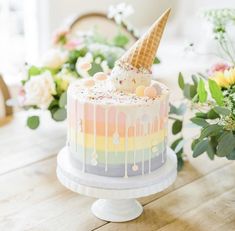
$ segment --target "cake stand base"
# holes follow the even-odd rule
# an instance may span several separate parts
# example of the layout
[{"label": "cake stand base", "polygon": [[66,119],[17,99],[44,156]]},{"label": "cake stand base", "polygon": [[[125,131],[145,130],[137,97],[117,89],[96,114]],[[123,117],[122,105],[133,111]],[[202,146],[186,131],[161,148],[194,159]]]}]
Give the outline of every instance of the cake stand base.
[{"label": "cake stand base", "polygon": [[143,197],[162,191],[168,187],[174,182],[177,175],[177,161],[175,153],[171,149],[167,148],[167,160],[163,166],[149,174],[145,175],[130,177],[129,178],[115,177],[95,176],[91,174],[85,173],[73,167],[71,164],[69,156],[69,150],[65,147],[59,152],[57,159],[57,176],[59,180],[64,186],[73,191],[90,197],[101,198],[93,203],[91,209],[94,215],[99,218],[106,221],[123,222],[137,218],[143,211],[143,207],[135,198]]},{"label": "cake stand base", "polygon": [[122,222],[132,220],[140,216],[143,211],[143,207],[142,206],[137,200],[133,199],[122,199],[118,200],[104,199],[100,199],[96,201],[92,205],[91,209],[94,215],[98,218],[107,221],[118,222]]}]

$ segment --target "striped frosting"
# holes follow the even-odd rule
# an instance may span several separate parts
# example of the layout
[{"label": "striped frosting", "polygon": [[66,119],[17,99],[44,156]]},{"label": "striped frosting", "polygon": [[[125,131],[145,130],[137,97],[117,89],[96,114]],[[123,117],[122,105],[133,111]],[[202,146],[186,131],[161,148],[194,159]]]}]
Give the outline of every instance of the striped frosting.
[{"label": "striped frosting", "polygon": [[88,90],[74,83],[68,90],[68,144],[70,151],[72,163],[78,168],[86,172],[100,175],[109,176],[125,177],[148,173],[160,167],[165,162],[165,153],[167,137],[168,98],[168,91],[163,91],[160,97],[155,100],[143,99],[139,99],[132,95],[121,95],[122,101],[112,102],[113,98],[111,100],[108,92],[100,92],[100,87]]}]

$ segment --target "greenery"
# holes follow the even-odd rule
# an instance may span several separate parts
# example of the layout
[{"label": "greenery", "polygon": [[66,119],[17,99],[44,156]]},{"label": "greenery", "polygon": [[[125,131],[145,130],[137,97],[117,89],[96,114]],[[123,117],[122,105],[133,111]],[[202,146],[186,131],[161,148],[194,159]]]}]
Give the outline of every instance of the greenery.
[{"label": "greenery", "polygon": [[[182,132],[186,125],[185,124],[184,117],[187,111],[186,108],[189,108],[194,115],[190,119],[191,122],[200,128],[199,135],[195,138],[194,137],[191,145],[193,153],[193,157],[197,157],[206,152],[208,156],[212,161],[215,156],[221,157],[225,157],[230,160],[235,160],[235,154],[235,103],[234,99],[235,91],[235,82],[226,88],[220,87],[212,78],[204,80],[200,76],[192,75],[192,83],[185,83],[182,73],[179,73],[178,80],[178,84],[184,96],[188,100],[177,107],[170,104],[170,119],[173,120],[172,131],[172,135],[181,135],[172,143],[171,148],[175,150],[178,160],[178,169],[180,170],[183,165],[183,144],[187,142],[183,136]],[[233,95],[228,94],[232,92]]]}]

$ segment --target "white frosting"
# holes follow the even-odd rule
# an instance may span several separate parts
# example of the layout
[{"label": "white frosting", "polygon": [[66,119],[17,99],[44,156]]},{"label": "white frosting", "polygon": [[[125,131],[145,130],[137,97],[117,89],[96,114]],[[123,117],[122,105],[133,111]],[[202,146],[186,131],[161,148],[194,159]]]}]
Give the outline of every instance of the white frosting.
[{"label": "white frosting", "polygon": [[137,69],[126,69],[121,66],[117,65],[116,64],[112,71],[110,77],[110,79],[112,83],[115,88],[116,89],[120,91],[129,92],[133,93],[137,87],[141,85],[145,86],[149,86],[151,82],[152,77],[151,73],[147,73],[140,71],[135,70]]}]

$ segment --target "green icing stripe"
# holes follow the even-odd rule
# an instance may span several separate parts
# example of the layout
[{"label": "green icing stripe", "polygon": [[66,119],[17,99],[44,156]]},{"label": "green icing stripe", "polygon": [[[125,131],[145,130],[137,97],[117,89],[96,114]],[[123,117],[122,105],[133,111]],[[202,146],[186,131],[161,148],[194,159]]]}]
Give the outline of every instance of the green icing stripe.
[{"label": "green icing stripe", "polygon": [[[135,162],[139,162],[142,161],[143,155],[143,151],[144,153],[144,160],[149,160],[149,150],[151,153],[151,158],[156,157],[156,156],[161,154],[161,153],[164,149],[164,142],[161,143],[149,149],[139,150],[136,151],[135,160]],[[112,152],[108,152],[107,157],[108,155],[108,164],[121,164],[125,163],[125,152],[116,152],[118,153]],[[72,153],[73,157],[83,162],[83,147],[82,147],[78,145],[77,148],[77,152],[75,152],[75,150],[71,148],[70,149]],[[103,152],[97,151],[97,159],[98,163],[105,164],[105,152]],[[91,162],[92,156],[94,152],[94,150],[90,148],[87,148],[85,154],[86,152],[86,161],[87,163]],[[129,151],[127,157],[127,162],[130,163],[134,163],[134,153],[133,151]]]}]

